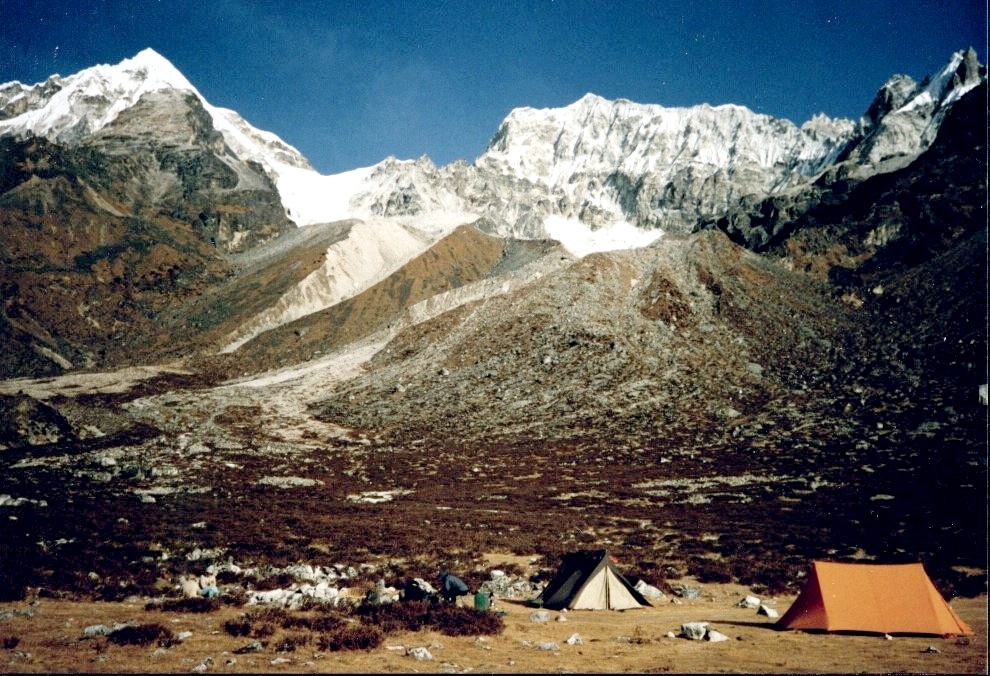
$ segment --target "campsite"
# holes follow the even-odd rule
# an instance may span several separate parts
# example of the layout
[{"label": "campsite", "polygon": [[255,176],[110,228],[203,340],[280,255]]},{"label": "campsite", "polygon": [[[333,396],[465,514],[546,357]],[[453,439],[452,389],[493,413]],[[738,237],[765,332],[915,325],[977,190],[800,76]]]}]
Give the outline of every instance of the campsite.
[{"label": "campsite", "polygon": [[[641,673],[787,672],[794,673],[985,673],[987,669],[987,596],[953,599],[952,608],[975,632],[970,636],[892,635],[871,633],[783,631],[774,626],[779,622],[741,603],[752,591],[740,584],[706,584],[687,577],[674,585],[692,592],[681,597],[671,594],[644,607],[624,610],[543,610],[521,600],[495,599],[492,610],[502,614],[504,628],[496,635],[448,636],[432,629],[388,634],[382,644],[371,650],[327,651],[296,629],[280,629],[270,636],[263,651],[244,653],[248,638],[231,635],[223,628],[243,616],[244,607],[223,606],[210,613],[148,611],[138,600],[111,603],[39,599],[33,602],[0,605],[0,613],[14,613],[2,625],[3,638],[15,635],[20,639],[15,649],[3,650],[3,669],[12,672],[49,672],[53,671],[128,672],[202,671],[225,673],[412,673],[636,672]],[[131,620],[164,625],[185,638],[166,649],[149,646],[117,645],[101,637],[85,637],[86,628]],[[728,639],[720,641],[690,640],[680,635],[682,624],[704,622]],[[535,557],[490,554],[485,557],[494,566],[528,568]],[[783,615],[796,598],[790,593],[762,600]],[[293,617],[310,616],[312,611],[293,611]],[[465,595],[457,603],[468,606],[473,599]]]}]

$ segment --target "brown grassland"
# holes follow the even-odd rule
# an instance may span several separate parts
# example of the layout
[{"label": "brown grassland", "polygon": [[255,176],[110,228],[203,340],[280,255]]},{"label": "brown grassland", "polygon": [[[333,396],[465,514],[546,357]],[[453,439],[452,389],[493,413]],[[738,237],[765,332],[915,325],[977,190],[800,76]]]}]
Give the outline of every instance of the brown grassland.
[{"label": "brown grassland", "polygon": [[[504,631],[494,636],[446,636],[432,630],[392,633],[374,650],[319,651],[319,635],[311,630],[280,629],[268,637],[263,651],[247,654],[233,653],[252,639],[224,632],[224,623],[239,619],[245,609],[227,606],[206,614],[147,611],[143,602],[84,602],[42,599],[30,606],[34,616],[15,616],[0,624],[4,648],[0,654],[0,668],[7,672],[161,672],[190,671],[210,656],[209,672],[286,673],[439,672],[522,672],[759,673],[774,672],[835,673],[987,673],[987,596],[952,601],[953,608],[976,632],[971,638],[896,636],[890,641],[875,635],[849,635],[776,631],[772,620],[734,604],[750,590],[737,584],[699,584],[693,579],[686,581],[702,590],[699,599],[658,602],[655,607],[620,612],[600,611],[550,612],[551,622],[531,622],[533,609],[519,602],[497,600],[494,609],[504,613]],[[106,638],[83,638],[84,627],[130,620],[145,624],[158,623],[177,633],[187,631],[192,635],[166,649],[109,643]],[[682,622],[705,621],[730,639],[720,643],[667,637],[668,632],[679,633]],[[418,661],[405,653],[411,647],[427,647],[434,661]],[[784,611],[795,597],[788,595],[774,598],[778,609]],[[3,604],[0,609],[26,609],[26,602]],[[541,650],[540,642],[555,642],[557,649]],[[567,639],[577,633],[582,641],[570,646]],[[297,645],[290,651],[283,651],[293,640]]]}]

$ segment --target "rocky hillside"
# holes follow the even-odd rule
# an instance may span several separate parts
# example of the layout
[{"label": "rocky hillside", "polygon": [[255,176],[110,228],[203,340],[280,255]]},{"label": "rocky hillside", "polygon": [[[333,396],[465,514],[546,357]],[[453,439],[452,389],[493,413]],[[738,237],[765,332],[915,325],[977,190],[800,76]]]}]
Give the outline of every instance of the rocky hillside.
[{"label": "rocky hillside", "polygon": [[192,94],[171,90],[149,91],[100,130],[66,143],[33,136],[0,138],[0,210],[6,223],[3,233],[3,330],[8,348],[3,353],[2,373],[42,373],[152,359],[173,339],[158,321],[164,311],[198,295],[231,272],[223,252],[241,250],[272,238],[290,227],[273,183],[260,167],[235,157],[198,101]]},{"label": "rocky hillside", "polygon": [[[713,422],[759,410],[791,389],[813,387],[835,392],[863,386],[858,377],[917,402],[935,391],[953,400],[971,399],[985,376],[986,263],[985,85],[967,94],[949,115],[931,148],[903,170],[858,181],[835,177],[788,201],[771,197],[761,202],[752,216],[738,210],[712,225],[766,255],[757,255],[730,242],[724,235],[703,231],[687,237],[667,236],[649,248],[591,255],[534,283],[499,297],[473,303],[402,332],[368,364],[368,373],[348,382],[321,410],[326,418],[362,429],[465,439],[523,435],[562,438],[618,423],[630,437],[642,434],[630,420],[650,421],[687,412]],[[738,224],[749,218],[750,229],[744,232]]]}]

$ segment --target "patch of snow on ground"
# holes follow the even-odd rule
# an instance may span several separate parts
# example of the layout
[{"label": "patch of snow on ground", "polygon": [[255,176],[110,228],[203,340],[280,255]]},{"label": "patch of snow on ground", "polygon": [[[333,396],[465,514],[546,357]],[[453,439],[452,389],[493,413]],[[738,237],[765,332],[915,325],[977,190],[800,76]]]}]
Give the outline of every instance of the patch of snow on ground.
[{"label": "patch of snow on ground", "polygon": [[406,489],[392,489],[394,490],[371,491],[366,491],[359,494],[351,494],[347,495],[347,500],[353,502],[369,504],[377,504],[387,502],[391,502],[395,497],[409,494],[413,491]]},{"label": "patch of snow on ground", "polygon": [[548,216],[543,223],[548,236],[560,242],[570,253],[582,258],[590,253],[646,247],[659,239],[663,234],[661,230],[644,231],[625,221],[618,221],[608,226],[594,230],[582,222],[558,216]]}]

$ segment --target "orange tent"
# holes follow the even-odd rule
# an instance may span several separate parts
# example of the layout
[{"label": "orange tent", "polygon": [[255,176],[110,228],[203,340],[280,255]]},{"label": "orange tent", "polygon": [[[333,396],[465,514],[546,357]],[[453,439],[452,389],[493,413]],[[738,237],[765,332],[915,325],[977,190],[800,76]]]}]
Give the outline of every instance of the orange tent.
[{"label": "orange tent", "polygon": [[888,565],[814,561],[809,579],[797,599],[777,623],[778,628],[862,632],[891,634],[895,633],[949,635],[970,635],[974,632],[951,608],[936,589],[920,563]]}]

